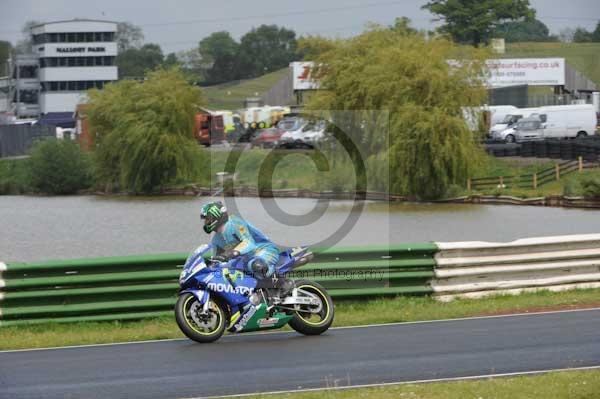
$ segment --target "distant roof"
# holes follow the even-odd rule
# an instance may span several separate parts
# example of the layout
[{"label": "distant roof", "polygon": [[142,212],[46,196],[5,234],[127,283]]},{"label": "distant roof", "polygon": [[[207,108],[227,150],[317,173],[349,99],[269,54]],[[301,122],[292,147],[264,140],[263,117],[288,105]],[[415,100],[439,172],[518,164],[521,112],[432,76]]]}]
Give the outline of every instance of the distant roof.
[{"label": "distant roof", "polygon": [[83,19],[75,18],[73,19],[67,20],[63,20],[46,22],[38,24],[31,26],[31,28],[33,28],[46,25],[58,23],[73,22],[95,22],[112,23],[116,24],[119,22],[113,21],[103,20],[91,19],[81,18]]}]

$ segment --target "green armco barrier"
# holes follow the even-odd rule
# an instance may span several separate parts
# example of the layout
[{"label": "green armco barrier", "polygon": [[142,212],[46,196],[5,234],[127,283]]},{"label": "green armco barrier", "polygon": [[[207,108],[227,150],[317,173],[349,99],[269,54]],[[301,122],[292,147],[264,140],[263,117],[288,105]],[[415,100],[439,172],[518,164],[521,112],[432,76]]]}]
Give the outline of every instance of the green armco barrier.
[{"label": "green armco barrier", "polygon": [[[162,254],[92,258],[41,262],[0,264],[0,326],[13,326],[51,322],[59,323],[122,320],[131,320],[170,315],[177,297],[178,284],[177,280],[188,253]],[[307,278],[320,283],[326,287],[334,298],[359,298],[379,296],[410,295],[425,295],[433,293],[429,282],[434,276],[436,245],[432,243],[402,245],[314,249],[315,257],[311,263],[295,270],[291,278]]]}]

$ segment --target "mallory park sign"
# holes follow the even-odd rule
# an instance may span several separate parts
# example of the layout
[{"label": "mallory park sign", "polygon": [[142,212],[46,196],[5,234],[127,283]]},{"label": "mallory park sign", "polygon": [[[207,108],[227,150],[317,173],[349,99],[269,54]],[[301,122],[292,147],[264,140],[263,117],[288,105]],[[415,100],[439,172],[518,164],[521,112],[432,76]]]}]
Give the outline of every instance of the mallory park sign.
[{"label": "mallory park sign", "polygon": [[105,47],[89,47],[82,46],[78,47],[58,47],[56,48],[56,52],[61,53],[99,53],[104,52],[106,51]]}]

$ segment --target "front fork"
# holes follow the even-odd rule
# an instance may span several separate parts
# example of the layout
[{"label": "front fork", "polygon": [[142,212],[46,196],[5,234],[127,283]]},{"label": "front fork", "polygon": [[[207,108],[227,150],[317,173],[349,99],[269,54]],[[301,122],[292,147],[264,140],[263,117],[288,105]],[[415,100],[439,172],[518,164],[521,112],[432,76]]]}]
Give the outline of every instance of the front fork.
[{"label": "front fork", "polygon": [[179,295],[182,295],[186,293],[191,293],[203,307],[203,313],[205,313],[209,311],[210,297],[209,292],[201,289],[197,289],[190,288],[186,289],[179,292]]}]

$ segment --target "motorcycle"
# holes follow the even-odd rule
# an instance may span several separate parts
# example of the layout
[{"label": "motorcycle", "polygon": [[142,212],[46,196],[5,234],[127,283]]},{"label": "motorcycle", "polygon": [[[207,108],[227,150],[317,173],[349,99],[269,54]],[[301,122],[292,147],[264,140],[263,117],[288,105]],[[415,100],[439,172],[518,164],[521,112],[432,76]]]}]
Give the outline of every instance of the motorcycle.
[{"label": "motorcycle", "polygon": [[334,307],[332,299],[325,289],[317,283],[302,279],[292,281],[294,287],[289,287],[284,295],[276,283],[278,278],[307,263],[312,259],[313,255],[307,248],[301,247],[281,252],[271,286],[257,285],[258,280],[244,272],[246,258],[238,257],[227,261],[207,255],[213,250],[212,245],[201,245],[189,256],[185,263],[179,279],[180,289],[178,299],[175,306],[175,318],[180,329],[188,338],[201,343],[207,343],[215,341],[223,335],[226,329],[233,333],[238,333],[281,328],[288,324],[296,331],[305,335],[320,335],[331,326],[334,316]]}]

